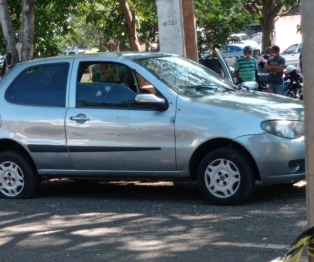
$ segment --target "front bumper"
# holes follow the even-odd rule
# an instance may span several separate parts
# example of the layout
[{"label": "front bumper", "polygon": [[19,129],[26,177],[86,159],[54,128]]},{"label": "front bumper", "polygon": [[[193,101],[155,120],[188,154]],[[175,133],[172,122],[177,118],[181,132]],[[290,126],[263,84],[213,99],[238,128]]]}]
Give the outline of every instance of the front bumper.
[{"label": "front bumper", "polygon": [[297,139],[286,139],[265,133],[266,134],[245,136],[237,138],[236,141],[240,143],[249,151],[257,166],[261,180],[263,184],[279,184],[296,182],[305,179],[305,145],[304,136]]}]

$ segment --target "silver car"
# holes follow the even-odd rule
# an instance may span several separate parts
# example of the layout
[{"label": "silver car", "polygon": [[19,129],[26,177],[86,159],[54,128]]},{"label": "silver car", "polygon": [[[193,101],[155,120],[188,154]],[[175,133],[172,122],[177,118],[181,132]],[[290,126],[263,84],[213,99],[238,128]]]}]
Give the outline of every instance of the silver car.
[{"label": "silver car", "polygon": [[114,180],[196,180],[205,201],[219,205],[231,205],[240,203],[248,199],[254,189],[255,181],[261,180],[263,184],[291,183],[305,179],[304,119],[303,102],[284,97],[264,93],[239,90],[230,82],[197,63],[176,55],[134,52],[130,53],[110,53],[56,57],[19,63],[0,80],[0,196],[8,199],[33,197],[38,194],[40,181],[56,178]]}]

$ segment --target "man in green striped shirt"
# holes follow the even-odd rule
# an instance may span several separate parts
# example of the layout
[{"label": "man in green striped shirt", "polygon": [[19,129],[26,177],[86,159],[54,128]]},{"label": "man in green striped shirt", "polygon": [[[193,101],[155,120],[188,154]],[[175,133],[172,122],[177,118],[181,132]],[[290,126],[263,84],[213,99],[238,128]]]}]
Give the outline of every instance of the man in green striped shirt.
[{"label": "man in green striped shirt", "polygon": [[251,46],[245,46],[243,50],[245,56],[238,59],[237,60],[235,64],[235,69],[234,74],[238,81],[238,83],[240,83],[248,81],[255,81],[256,79],[256,75],[258,68],[256,59],[252,56],[253,51]]}]

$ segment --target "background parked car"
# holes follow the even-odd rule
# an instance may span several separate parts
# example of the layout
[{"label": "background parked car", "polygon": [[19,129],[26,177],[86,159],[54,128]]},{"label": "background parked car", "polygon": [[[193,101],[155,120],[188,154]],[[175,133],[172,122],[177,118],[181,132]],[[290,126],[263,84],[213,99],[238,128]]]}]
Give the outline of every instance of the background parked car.
[{"label": "background parked car", "polygon": [[76,50],[67,50],[63,52],[59,55],[76,55],[80,53]]},{"label": "background parked car", "polygon": [[236,34],[231,34],[228,39],[230,43],[238,43],[249,40],[250,38],[247,34],[243,33],[238,33]]},{"label": "background parked car", "polygon": [[[236,60],[244,55],[243,51],[244,47],[248,45],[252,46],[252,48],[259,48],[258,44],[255,42],[248,42],[245,44],[241,43],[235,44],[229,44],[224,47],[221,49],[221,53],[228,66],[234,67]],[[211,54],[211,52],[206,52],[200,57],[204,58],[209,57]]]},{"label": "background parked car", "polygon": [[250,40],[256,41],[260,46],[262,51],[262,34],[263,33],[259,32],[258,33],[251,35]]},{"label": "background parked car", "polygon": [[286,64],[286,66],[291,65],[298,66],[299,64],[299,58],[302,48],[302,43],[297,43],[290,46],[281,53],[280,55],[285,58]]}]

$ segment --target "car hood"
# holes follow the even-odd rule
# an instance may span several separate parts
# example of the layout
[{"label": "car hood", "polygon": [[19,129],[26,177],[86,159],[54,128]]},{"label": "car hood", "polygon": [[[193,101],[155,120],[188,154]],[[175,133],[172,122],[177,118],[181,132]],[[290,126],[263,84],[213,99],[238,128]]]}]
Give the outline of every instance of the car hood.
[{"label": "car hood", "polygon": [[245,92],[237,91],[239,92],[224,93],[216,94],[212,96],[207,96],[200,99],[199,98],[199,102],[209,104],[207,105],[222,107],[228,110],[229,109],[233,111],[240,111],[260,117],[264,119],[280,119],[299,120],[304,121],[304,106],[303,101],[301,101],[282,96],[262,92],[250,91]]}]

